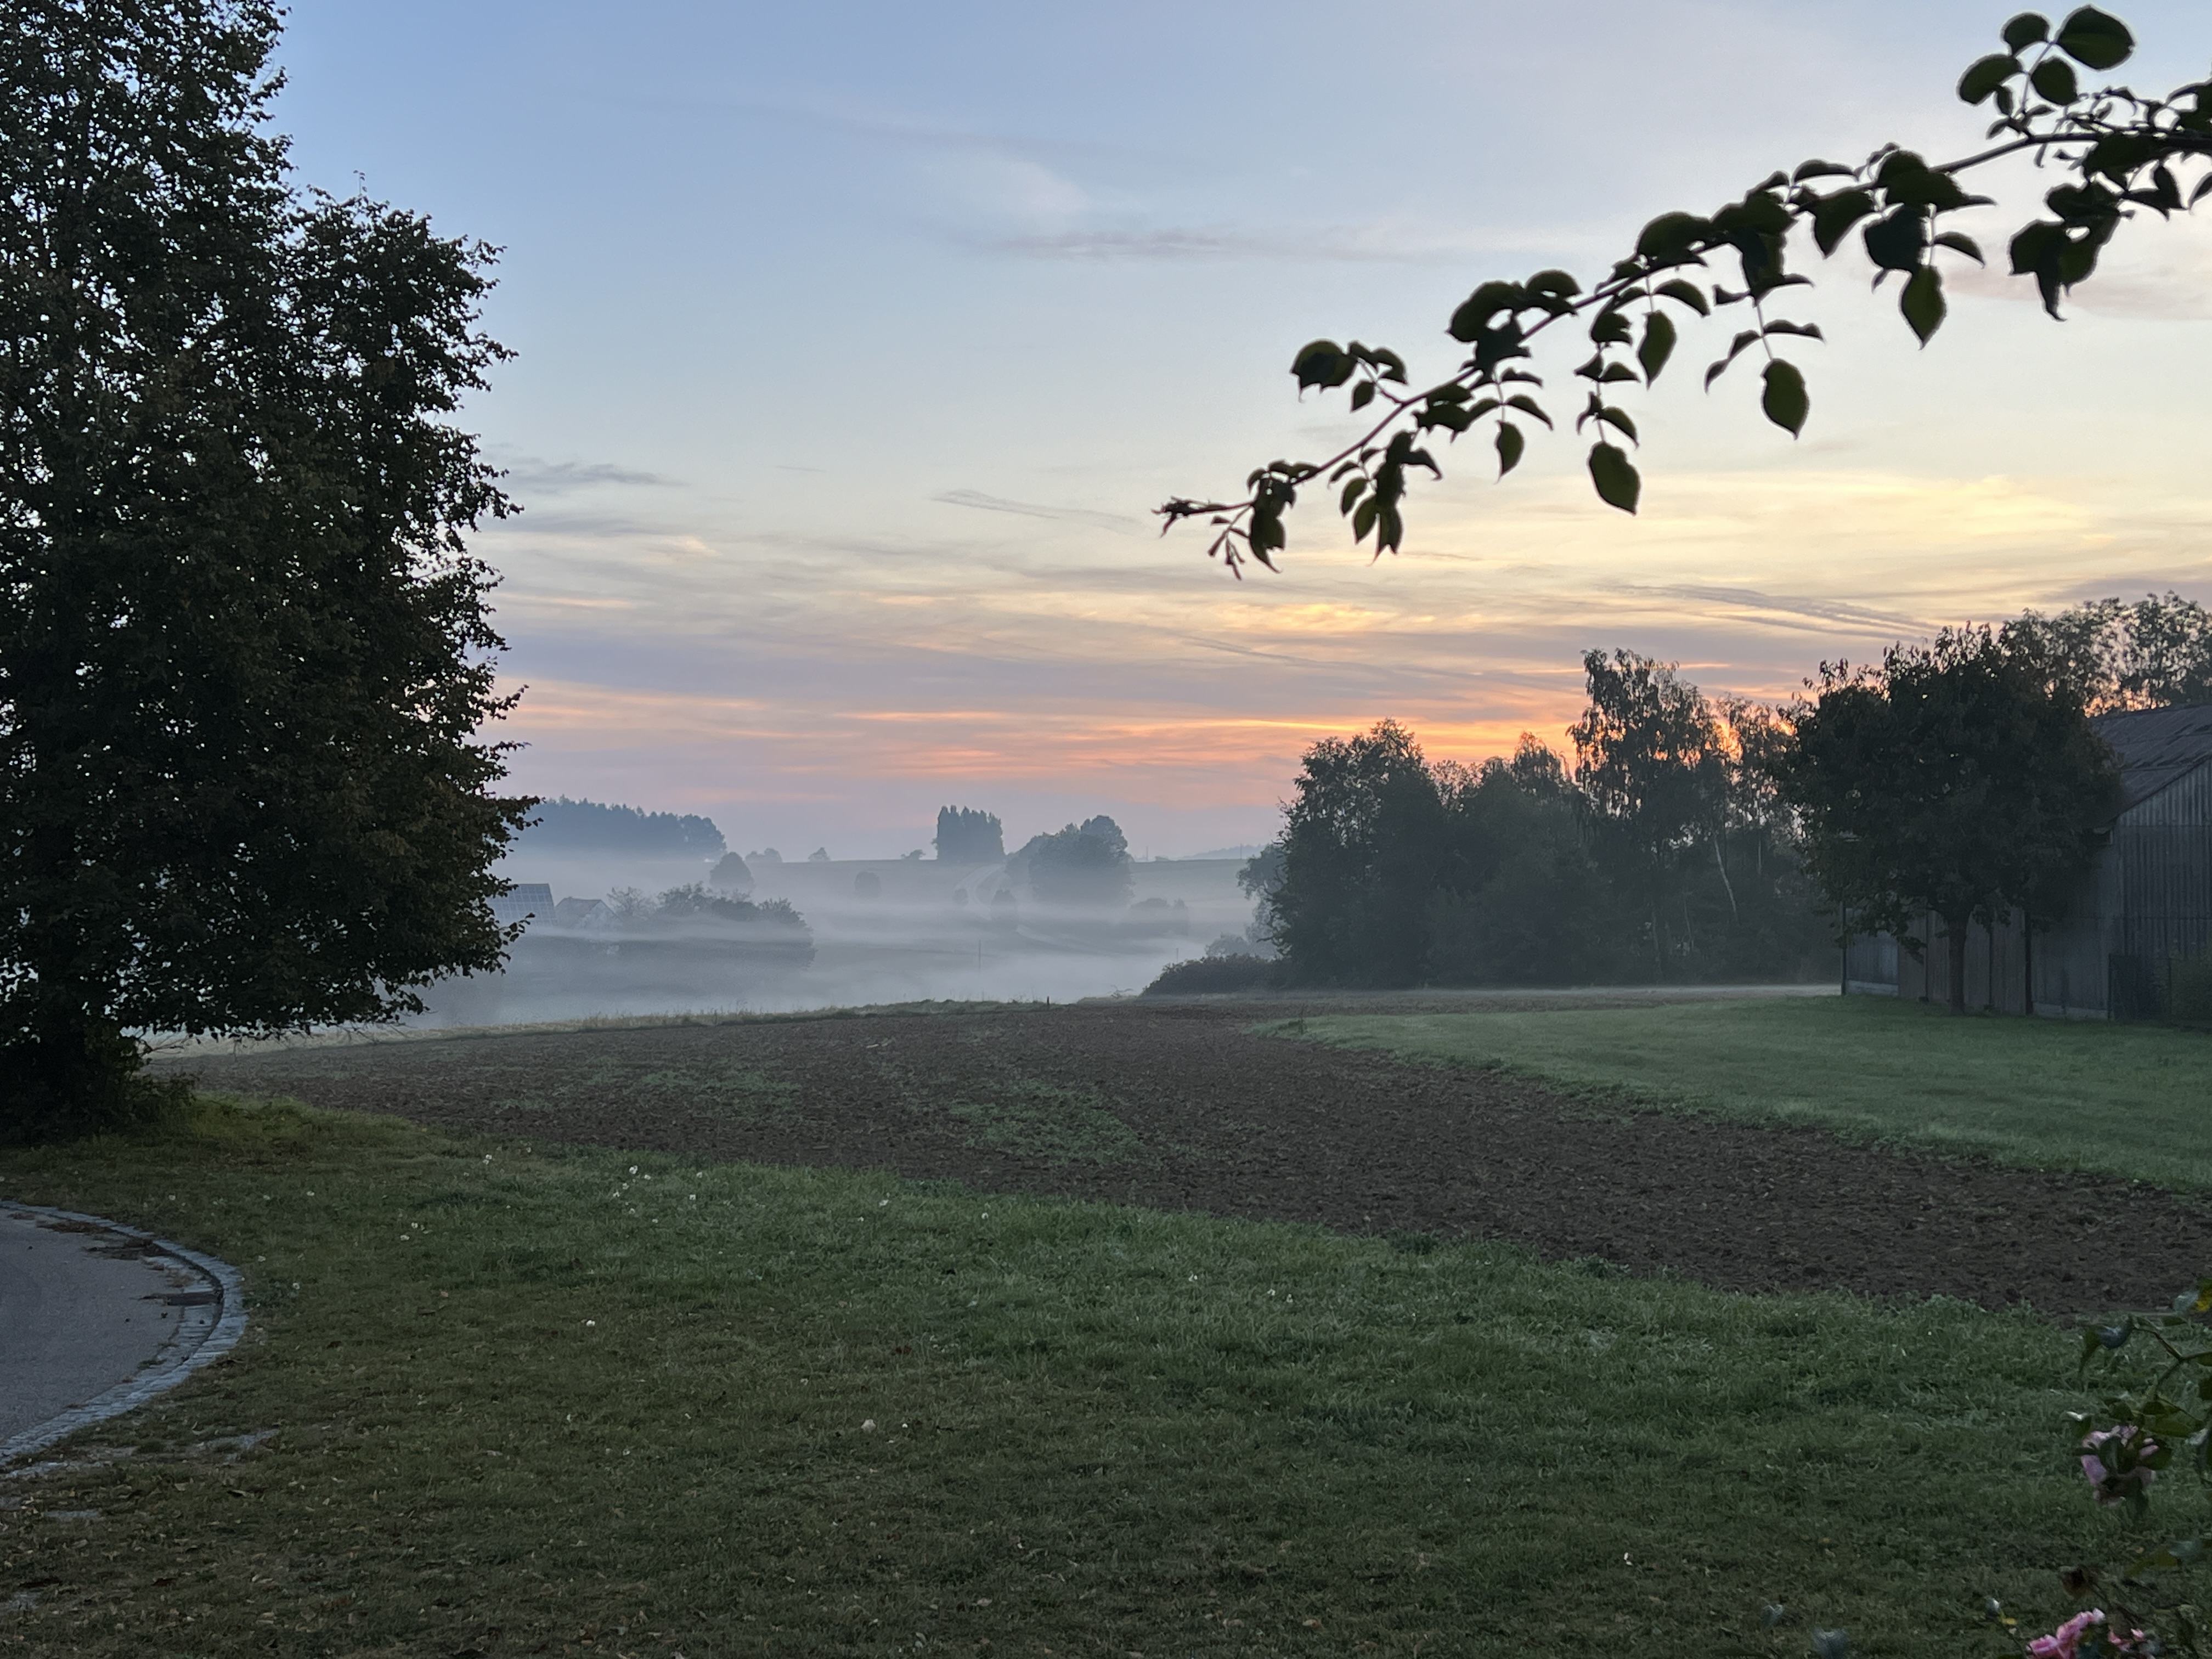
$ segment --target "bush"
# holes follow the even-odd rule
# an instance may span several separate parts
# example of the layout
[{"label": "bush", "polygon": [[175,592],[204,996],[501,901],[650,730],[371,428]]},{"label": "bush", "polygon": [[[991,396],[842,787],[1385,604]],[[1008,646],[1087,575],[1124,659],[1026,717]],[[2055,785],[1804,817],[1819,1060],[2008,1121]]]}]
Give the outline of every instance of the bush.
[{"label": "bush", "polygon": [[2173,957],[2168,961],[2164,1013],[2168,1022],[2191,1026],[2212,1026],[2212,954],[2191,957]]},{"label": "bush", "polygon": [[1277,963],[1268,958],[1248,954],[1202,957],[1170,964],[1145,989],[1144,995],[1198,994],[1231,993],[1263,988],[1273,983]]}]

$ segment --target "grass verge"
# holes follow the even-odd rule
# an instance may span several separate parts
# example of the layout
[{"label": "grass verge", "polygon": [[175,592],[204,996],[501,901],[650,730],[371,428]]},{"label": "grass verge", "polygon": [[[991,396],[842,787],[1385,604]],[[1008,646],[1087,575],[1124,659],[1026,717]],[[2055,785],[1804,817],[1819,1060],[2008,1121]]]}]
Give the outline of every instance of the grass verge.
[{"label": "grass verge", "polygon": [[[2042,1323],[1946,1303],[1887,1310],[1840,1297],[1753,1298],[1535,1263],[1511,1248],[1340,1237],[1313,1229],[1001,1197],[854,1173],[697,1165],[669,1158],[454,1139],[385,1120],[220,1103],[157,1134],[0,1156],[0,1191],[134,1222],[227,1256],[247,1274],[254,1322],[239,1351],[181,1391],[64,1450],[60,1466],[1,1483],[0,1650],[43,1656],[959,1653],[981,1655],[1802,1654],[1812,1624],[1846,1627],[1864,1655],[2010,1651],[1978,1611],[1992,1594],[2049,1621],[2064,1614],[2054,1572],[2118,1544],[2065,1458],[2070,1340]],[[1767,1600],[1790,1609],[1777,1632],[1759,1628]]]},{"label": "grass verge", "polygon": [[1583,1097],[1708,1112],[1744,1121],[1813,1125],[1856,1138],[1950,1154],[1973,1153],[2024,1168],[2094,1170],[2175,1188],[2212,1190],[2212,1141],[2206,1111],[2212,1100],[2212,1035],[2159,1026],[1969,1016],[1884,998],[1839,997],[1675,1004],[1652,1007],[1331,1016],[1268,1023],[1255,1029],[1425,1060],[1514,1071]]}]

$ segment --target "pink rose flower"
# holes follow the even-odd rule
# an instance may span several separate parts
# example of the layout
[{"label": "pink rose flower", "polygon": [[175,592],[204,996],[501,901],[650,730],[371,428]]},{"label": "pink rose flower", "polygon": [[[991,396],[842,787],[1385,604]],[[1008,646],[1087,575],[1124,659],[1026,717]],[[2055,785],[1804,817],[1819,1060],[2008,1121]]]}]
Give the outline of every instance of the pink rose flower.
[{"label": "pink rose flower", "polygon": [[2052,1634],[2033,1639],[2027,1650],[2033,1659],[2074,1659],[2085,1650],[2092,1655],[2124,1659],[2149,1652],[2148,1632],[2132,1628],[2124,1635],[2109,1626],[2104,1611],[2092,1608],[2069,1620]]},{"label": "pink rose flower", "polygon": [[2142,1466],[2142,1460],[2156,1454],[2160,1447],[2138,1425],[2126,1425],[2090,1434],[2081,1443],[2081,1467],[2094,1488],[2098,1504],[2109,1505],[2143,1493],[2155,1479],[2155,1470]]}]

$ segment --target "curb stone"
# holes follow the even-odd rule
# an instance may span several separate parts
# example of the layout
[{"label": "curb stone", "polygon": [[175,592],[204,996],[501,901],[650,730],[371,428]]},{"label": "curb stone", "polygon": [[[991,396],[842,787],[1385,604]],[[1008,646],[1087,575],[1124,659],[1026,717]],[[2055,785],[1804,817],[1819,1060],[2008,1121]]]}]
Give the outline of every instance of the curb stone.
[{"label": "curb stone", "polygon": [[246,1326],[243,1279],[236,1269],[221,1260],[105,1218],[1,1200],[0,1211],[16,1219],[66,1224],[70,1231],[99,1231],[119,1243],[139,1245],[194,1282],[195,1287],[178,1293],[178,1327],[153,1358],[137,1373],[88,1401],[0,1443],[0,1468],[34,1454],[82,1429],[129,1412],[181,1383],[194,1372],[220,1359],[237,1345]]}]

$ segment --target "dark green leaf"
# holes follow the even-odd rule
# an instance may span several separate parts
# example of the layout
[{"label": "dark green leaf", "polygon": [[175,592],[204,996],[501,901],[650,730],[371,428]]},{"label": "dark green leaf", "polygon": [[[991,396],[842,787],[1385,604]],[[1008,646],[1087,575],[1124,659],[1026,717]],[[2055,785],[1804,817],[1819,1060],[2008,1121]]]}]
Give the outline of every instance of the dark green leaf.
[{"label": "dark green leaf", "polygon": [[1474,404],[1468,411],[1472,417],[1478,418],[1500,407],[1498,400],[1494,398],[1485,398]]},{"label": "dark green leaf", "polygon": [[1872,193],[1861,188],[1842,191],[1818,200],[1812,211],[1815,240],[1824,254],[1831,254],[1851,226],[1875,210],[1875,202]]},{"label": "dark green leaf", "polygon": [[1354,504],[1368,488],[1368,480],[1362,476],[1352,479],[1345,487],[1340,497],[1340,512],[1348,514]]},{"label": "dark green leaf", "polygon": [[1558,270],[1547,270],[1531,276],[1524,286],[1532,293],[1542,294],[1562,299],[1570,298],[1581,291],[1579,282],[1569,273]]},{"label": "dark green leaf", "polygon": [[1701,316],[1710,316],[1710,308],[1702,292],[1686,280],[1676,278],[1660,283],[1655,290],[1655,294],[1674,299],[1694,310]]},{"label": "dark green leaf", "polygon": [[1494,281],[1483,283],[1454,312],[1447,331],[1458,342],[1471,343],[1487,328],[1490,319],[1500,311],[1516,310],[1526,303],[1526,294],[1517,284]]},{"label": "dark green leaf", "polygon": [[2030,12],[2017,15],[2004,26],[2002,34],[2006,45],[2015,52],[2048,38],[2049,26],[2047,20],[2040,15]]},{"label": "dark green leaf", "polygon": [[1762,331],[1765,336],[1780,335],[1794,336],[1824,341],[1824,336],[1817,325],[1804,325],[1790,321],[1778,319],[1765,325]]},{"label": "dark green leaf", "polygon": [[2031,223],[2015,234],[2009,246],[2012,271],[2015,274],[2031,274],[2050,260],[2054,260],[2066,240],[2063,226],[2040,220]]},{"label": "dark green leaf", "polygon": [[1980,103],[2021,71],[2021,66],[2017,58],[2008,54],[1991,54],[1978,60],[1965,71],[1958,85],[1958,94],[1962,100],[1972,105]]},{"label": "dark green leaf", "polygon": [[1596,377],[1601,384],[1636,380],[1637,374],[1624,364],[1614,362],[1607,364],[1602,374]]},{"label": "dark green leaf", "polygon": [[1986,264],[1986,261],[1977,242],[1972,238],[1962,233],[1947,230],[1933,238],[1933,245],[1948,248],[1972,258],[1978,263]]},{"label": "dark green leaf", "polygon": [[2193,190],[2189,198],[2189,204],[2192,207],[2209,193],[2212,193],[2212,174],[2208,174]]},{"label": "dark green leaf", "polygon": [[1926,243],[1925,214],[1917,207],[1905,207],[1896,210],[1865,229],[1863,239],[1868,254],[1876,265],[1887,270],[1911,270],[1919,266]]},{"label": "dark green leaf", "polygon": [[2030,82],[2038,95],[2057,105],[2070,104],[2078,94],[2078,84],[2072,67],[2061,58],[2047,57],[2031,72]]},{"label": "dark green leaf", "polygon": [[1640,477],[1624,450],[1601,441],[1593,446],[1589,457],[1589,471],[1596,492],[1606,503],[1631,514],[1636,513],[1640,495]]},{"label": "dark green leaf", "polygon": [[1370,496],[1358,503],[1353,515],[1352,523],[1356,542],[1364,541],[1373,527],[1381,504],[1376,497]]},{"label": "dark green leaf", "polygon": [[1392,350],[1377,348],[1370,355],[1370,360],[1382,369],[1381,379],[1401,384],[1406,383],[1407,377],[1405,365],[1402,359]]},{"label": "dark green leaf", "polygon": [[1790,182],[1800,183],[1816,178],[1835,176],[1852,176],[1856,169],[1816,158],[1802,163],[1790,174]]},{"label": "dark green leaf", "polygon": [[1905,283],[1900,301],[1900,312],[1923,347],[1943,321],[1947,310],[1939,272],[1931,265],[1917,269]]},{"label": "dark green leaf", "polygon": [[1809,399],[1801,372],[1792,363],[1778,359],[1769,362],[1765,371],[1762,409],[1769,419],[1795,436],[1800,434],[1809,410]]},{"label": "dark green leaf", "polygon": [[2054,44],[2088,69],[2102,72],[2124,62],[2132,53],[2135,42],[2130,33],[2121,21],[2092,6],[2083,6],[2069,15],[2061,27]]},{"label": "dark green leaf", "polygon": [[1594,412],[1597,420],[1612,425],[1634,441],[1639,439],[1637,428],[1632,418],[1624,411],[1613,406],[1604,406]]},{"label": "dark green leaf", "polygon": [[1659,216],[1646,225],[1639,234],[1636,247],[1638,255],[1658,263],[1680,263],[1691,258],[1697,244],[1711,234],[1711,222],[1685,212],[1673,212]]},{"label": "dark green leaf", "polygon": [[1402,544],[1404,531],[1402,518],[1395,507],[1385,506],[1378,516],[1377,552],[1397,550]]},{"label": "dark green leaf", "polygon": [[1655,308],[1647,317],[1644,335],[1637,353],[1647,384],[1654,383],[1671,356],[1677,341],[1677,333],[1672,320],[1664,313]]},{"label": "dark green leaf", "polygon": [[1737,334],[1724,356],[1710,366],[1705,376],[1705,386],[1709,391],[1711,385],[1743,350],[1759,341],[1761,337],[1759,331],[1742,331]]},{"label": "dark green leaf", "polygon": [[1625,313],[1618,308],[1610,308],[1601,313],[1593,322],[1589,330],[1589,337],[1596,345],[1626,344],[1631,337],[1630,325]]},{"label": "dark green leaf", "polygon": [[1499,459],[1499,477],[1502,477],[1517,465],[1525,449],[1525,437],[1519,428],[1508,422],[1500,422],[1496,436],[1496,446]]},{"label": "dark green leaf", "polygon": [[1333,341],[1317,339],[1303,348],[1295,356],[1291,369],[1301,392],[1310,386],[1319,386],[1326,389],[1341,386],[1351,378],[1354,366],[1352,358]]},{"label": "dark green leaf", "polygon": [[1534,401],[1524,394],[1516,394],[1505,399],[1504,406],[1528,415],[1543,422],[1549,428],[1552,424],[1550,418]]},{"label": "dark green leaf", "polygon": [[1357,411],[1366,406],[1376,397],[1376,388],[1373,380],[1363,380],[1354,387],[1350,398],[1351,410]]}]

